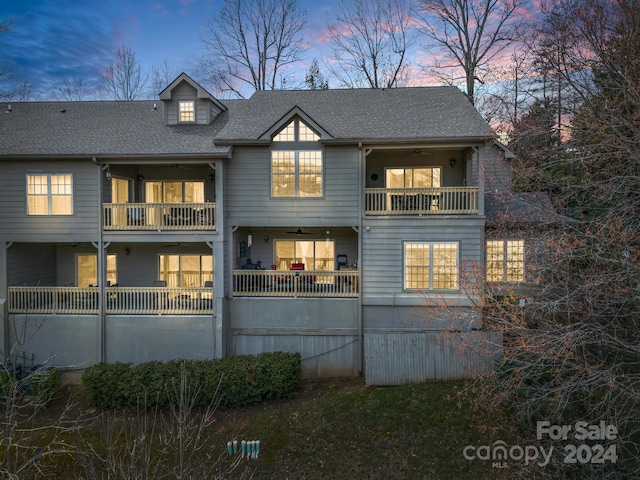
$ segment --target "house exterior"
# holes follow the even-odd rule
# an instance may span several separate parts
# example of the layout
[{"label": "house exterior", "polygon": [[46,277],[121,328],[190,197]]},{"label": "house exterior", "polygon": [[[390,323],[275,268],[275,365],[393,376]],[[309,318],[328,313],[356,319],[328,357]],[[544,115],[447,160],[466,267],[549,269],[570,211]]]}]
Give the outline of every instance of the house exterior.
[{"label": "house exterior", "polygon": [[456,87],[343,90],[263,91],[243,100],[218,100],[183,73],[153,101],[40,102],[1,104],[0,131],[0,312],[4,322],[1,338],[5,353],[20,348],[26,358],[79,371],[99,361],[139,362],[180,358],[209,358],[280,350],[301,352],[304,375],[318,377],[364,375],[368,383],[381,384],[467,376],[489,370],[500,351],[500,335],[484,331],[480,312],[487,264],[494,282],[525,284],[525,262],[522,245],[502,238],[488,240],[487,195],[509,190],[509,151],[496,144],[493,131]]}]

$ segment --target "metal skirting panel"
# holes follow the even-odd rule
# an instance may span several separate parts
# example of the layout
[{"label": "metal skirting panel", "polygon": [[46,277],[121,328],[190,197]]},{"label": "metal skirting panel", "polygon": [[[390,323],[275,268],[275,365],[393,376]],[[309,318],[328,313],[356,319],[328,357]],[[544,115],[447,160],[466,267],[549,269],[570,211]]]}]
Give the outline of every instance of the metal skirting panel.
[{"label": "metal skirting panel", "polygon": [[235,355],[254,355],[265,352],[280,351],[300,353],[302,360],[302,370],[304,378],[325,378],[358,376],[359,343],[357,334],[332,335],[296,333],[282,334],[251,334],[234,332],[231,337],[230,354]]},{"label": "metal skirting panel", "polygon": [[502,335],[498,332],[481,331],[459,332],[437,331],[439,332],[387,332],[365,333],[364,344],[365,381],[369,385],[398,385],[421,382],[430,379],[451,379],[470,378],[490,372],[502,355]]}]

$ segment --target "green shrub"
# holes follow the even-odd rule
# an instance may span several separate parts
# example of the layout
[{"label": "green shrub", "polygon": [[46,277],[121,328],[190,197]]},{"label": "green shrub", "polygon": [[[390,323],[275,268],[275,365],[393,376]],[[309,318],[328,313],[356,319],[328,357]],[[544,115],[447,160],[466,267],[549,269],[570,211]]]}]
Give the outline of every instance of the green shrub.
[{"label": "green shrub", "polygon": [[128,402],[127,390],[129,388],[129,380],[131,365],[119,362],[113,363],[106,363],[102,362],[89,367],[85,370],[82,376],[83,389],[86,398],[89,403],[100,408],[119,408],[125,406]]},{"label": "green shrub", "polygon": [[255,356],[243,355],[220,359],[220,371],[222,375],[220,385],[220,405],[222,408],[243,406],[257,403],[262,399],[263,395],[260,386],[258,364]]},{"label": "green shrub", "polygon": [[5,371],[0,371],[0,398],[4,399],[6,397],[10,394],[14,380],[11,374]]},{"label": "green shrub", "polygon": [[206,406],[217,400],[222,408],[232,408],[255,404],[263,400],[270,400],[292,397],[299,387],[301,376],[301,363],[300,354],[294,353],[275,352],[262,354],[257,356],[245,355],[209,360],[173,360],[165,363],[156,361],[148,362],[133,366],[121,363],[100,363],[86,369],[82,377],[86,400],[98,408],[118,408],[126,406],[134,407],[143,404],[165,407],[176,397],[175,393],[179,387],[181,365],[184,364],[187,372],[188,388],[193,389],[196,405]]},{"label": "green shrub", "polygon": [[299,388],[302,376],[301,357],[299,353],[269,352],[258,354],[259,374],[262,394],[265,399],[269,399],[290,398]]}]

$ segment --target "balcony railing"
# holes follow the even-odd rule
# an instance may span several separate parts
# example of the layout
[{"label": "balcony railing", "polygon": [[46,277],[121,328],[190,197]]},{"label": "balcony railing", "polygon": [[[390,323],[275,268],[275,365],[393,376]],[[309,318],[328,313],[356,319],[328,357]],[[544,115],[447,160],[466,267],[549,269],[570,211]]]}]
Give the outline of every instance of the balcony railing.
[{"label": "balcony railing", "polygon": [[456,214],[478,214],[478,187],[442,187],[440,188],[415,188],[411,189],[371,188],[365,190],[365,215],[433,215]]},{"label": "balcony railing", "polygon": [[318,270],[312,271],[262,270],[233,270],[234,297],[308,297],[349,298],[358,297],[358,271],[322,271]]},{"label": "balcony railing", "polygon": [[103,204],[104,230],[215,230],[215,203],[126,203],[122,204],[114,203]]},{"label": "balcony railing", "polygon": [[[213,288],[132,287],[107,287],[104,294],[105,314],[214,314]],[[10,313],[41,314],[99,314],[99,293],[97,287],[9,287],[8,309]]]}]

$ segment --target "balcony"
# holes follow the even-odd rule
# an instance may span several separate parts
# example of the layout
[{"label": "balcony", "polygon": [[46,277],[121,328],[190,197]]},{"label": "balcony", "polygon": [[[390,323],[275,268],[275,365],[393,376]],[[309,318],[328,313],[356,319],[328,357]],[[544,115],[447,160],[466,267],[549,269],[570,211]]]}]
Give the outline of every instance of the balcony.
[{"label": "balcony", "polygon": [[478,214],[478,187],[460,187],[420,188],[366,188],[365,193],[365,215],[425,215]]},{"label": "balcony", "polygon": [[174,230],[187,231],[208,231],[216,229],[215,218],[215,203],[208,202],[204,203],[127,203],[121,204],[113,203],[103,204],[103,229],[111,231],[161,231]]},{"label": "balcony", "polygon": [[[168,315],[191,314],[214,314],[213,288],[129,287],[106,287],[104,297],[105,313],[109,314]],[[95,287],[39,287],[9,287],[8,309],[9,313],[40,314],[98,315],[99,311],[99,289]]]},{"label": "balcony", "polygon": [[359,289],[358,280],[358,271],[354,270],[343,271],[309,270],[298,271],[276,270],[233,270],[234,288],[233,293],[234,297],[297,297],[334,298],[357,298]]}]

